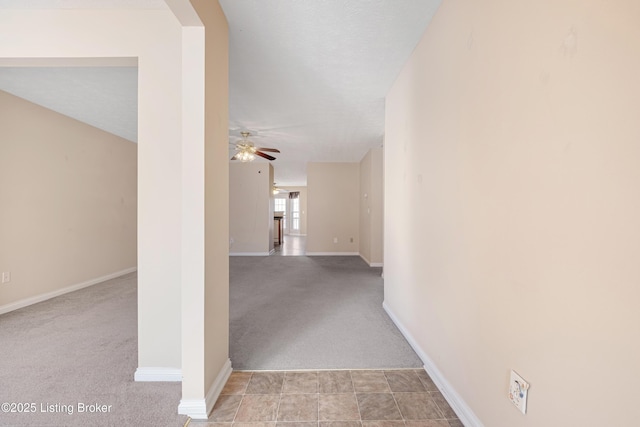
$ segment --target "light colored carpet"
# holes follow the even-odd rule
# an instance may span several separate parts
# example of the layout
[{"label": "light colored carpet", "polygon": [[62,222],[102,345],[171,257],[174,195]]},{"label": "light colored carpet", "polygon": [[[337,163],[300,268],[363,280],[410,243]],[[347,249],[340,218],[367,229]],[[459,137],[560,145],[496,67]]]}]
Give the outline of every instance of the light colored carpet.
[{"label": "light colored carpet", "polygon": [[383,285],[380,268],[370,268],[361,258],[352,256],[272,257],[230,257],[230,352],[233,368],[241,370],[349,369],[420,368],[423,364],[382,308],[383,296]]},{"label": "light colored carpet", "polygon": [[[36,413],[0,413],[0,426],[183,426],[188,417],[176,415],[181,395],[181,383],[137,383],[132,380],[137,364],[137,301],[136,274],[131,274],[0,316],[0,402],[36,403]],[[112,405],[109,413],[77,413],[78,403]],[[60,412],[42,412],[42,406]],[[62,405],[69,405],[74,409],[71,413]]]},{"label": "light colored carpet", "polygon": [[[183,426],[188,417],[176,415],[182,389],[179,383],[135,383],[133,377],[137,364],[137,318],[136,275],[131,274],[0,316],[0,402],[36,403],[36,413],[0,413],[0,426]],[[359,257],[231,257],[230,262],[231,357],[234,369],[301,369],[420,368],[422,363],[382,309],[383,287],[379,268],[369,268]],[[77,403],[111,405],[109,413],[77,413]],[[42,412],[42,406],[52,408],[58,412]],[[63,409],[73,407],[73,414]]]}]

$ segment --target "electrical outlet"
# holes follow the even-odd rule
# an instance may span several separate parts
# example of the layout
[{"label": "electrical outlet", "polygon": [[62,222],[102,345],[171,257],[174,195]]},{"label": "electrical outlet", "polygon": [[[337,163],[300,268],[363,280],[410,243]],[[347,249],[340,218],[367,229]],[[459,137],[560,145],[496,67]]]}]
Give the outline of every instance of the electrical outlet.
[{"label": "electrical outlet", "polygon": [[511,402],[524,414],[526,414],[527,398],[528,394],[529,384],[519,375],[515,371],[511,370],[510,380],[509,385],[509,391],[508,396]]},{"label": "electrical outlet", "polygon": [[2,272],[2,284],[7,283],[11,281],[11,273],[9,272]]},{"label": "electrical outlet", "polygon": [[334,237],[333,242],[334,244],[338,243],[338,238],[336,237]]}]

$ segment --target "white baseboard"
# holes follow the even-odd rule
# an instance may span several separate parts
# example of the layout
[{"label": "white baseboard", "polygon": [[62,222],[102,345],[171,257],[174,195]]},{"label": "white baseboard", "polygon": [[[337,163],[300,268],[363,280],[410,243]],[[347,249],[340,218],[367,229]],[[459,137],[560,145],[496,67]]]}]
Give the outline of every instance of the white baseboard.
[{"label": "white baseboard", "polygon": [[178,413],[182,415],[187,415],[193,419],[199,419],[197,420],[207,419],[209,414],[212,410],[214,405],[229,377],[232,372],[231,360],[227,359],[220,372],[205,395],[204,399],[181,399],[178,409]]},{"label": "white baseboard", "polygon": [[268,256],[271,254],[268,252],[231,252],[230,251],[229,256]]},{"label": "white baseboard", "polygon": [[446,379],[429,356],[422,350],[413,337],[399,320],[390,308],[385,301],[383,304],[384,309],[416,353],[424,363],[424,368],[456,414],[465,427],[484,427],[481,421]]},{"label": "white baseboard", "polygon": [[211,413],[212,409],[227,381],[232,372],[231,360],[227,359],[220,372],[216,378],[207,392],[205,397],[207,412],[207,414]]},{"label": "white baseboard", "polygon": [[139,382],[182,382],[182,373],[181,369],[174,368],[154,367],[138,367],[134,375],[134,381]]},{"label": "white baseboard", "polygon": [[360,253],[359,256],[371,267],[383,267],[383,263],[373,263],[368,260],[364,255]]},{"label": "white baseboard", "polygon": [[307,257],[308,256],[357,256],[360,254],[357,252],[306,252]]},{"label": "white baseboard", "polygon": [[68,293],[112,279],[137,271],[137,267],[133,267],[128,269],[123,270],[96,278],[77,284],[65,287],[57,290],[42,294],[20,300],[15,302],[0,306],[0,315],[41,302]]},{"label": "white baseboard", "polygon": [[205,399],[181,399],[178,408],[178,414],[182,415],[186,415],[193,419],[198,419],[200,420],[208,418],[208,414],[206,408],[206,404]]}]

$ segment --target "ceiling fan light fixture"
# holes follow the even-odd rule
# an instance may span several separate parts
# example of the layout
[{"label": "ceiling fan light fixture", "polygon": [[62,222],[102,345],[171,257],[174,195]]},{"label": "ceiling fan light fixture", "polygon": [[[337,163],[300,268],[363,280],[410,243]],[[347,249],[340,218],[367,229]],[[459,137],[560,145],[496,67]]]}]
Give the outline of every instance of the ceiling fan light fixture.
[{"label": "ceiling fan light fixture", "polygon": [[250,151],[252,150],[243,150],[237,154],[237,158],[242,162],[249,162],[254,160],[255,159],[255,155]]},{"label": "ceiling fan light fixture", "polygon": [[274,196],[275,195],[279,194],[283,190],[277,187],[275,181],[272,188],[272,192]]},{"label": "ceiling fan light fixture", "polygon": [[236,147],[237,153],[230,160],[239,160],[242,162],[252,162],[257,155],[270,161],[276,160],[276,158],[261,151],[280,153],[279,149],[257,147],[247,138],[252,134],[249,132],[241,132],[242,140],[236,143]]}]

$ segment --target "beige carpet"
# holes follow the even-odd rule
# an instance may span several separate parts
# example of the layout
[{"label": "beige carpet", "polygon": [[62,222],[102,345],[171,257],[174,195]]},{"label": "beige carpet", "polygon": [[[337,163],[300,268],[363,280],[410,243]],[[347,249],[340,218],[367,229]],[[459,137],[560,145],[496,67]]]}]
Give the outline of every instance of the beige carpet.
[{"label": "beige carpet", "polygon": [[230,257],[230,352],[233,368],[244,370],[353,369],[420,368],[424,365],[383,309],[383,281],[380,268],[371,268],[358,256],[340,256],[286,257],[272,256],[268,257]]},{"label": "beige carpet", "polygon": [[15,403],[14,409],[24,412],[0,412],[0,426],[183,426],[188,417],[176,415],[181,393],[181,383],[135,383],[133,377],[137,364],[137,321],[136,274],[121,277],[0,316],[0,403]]}]

